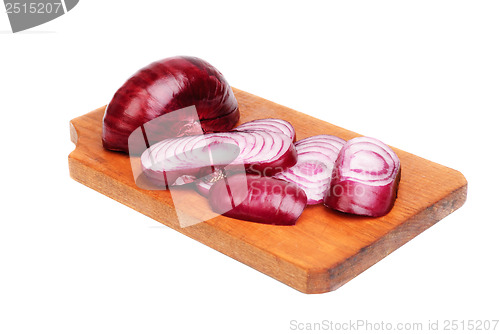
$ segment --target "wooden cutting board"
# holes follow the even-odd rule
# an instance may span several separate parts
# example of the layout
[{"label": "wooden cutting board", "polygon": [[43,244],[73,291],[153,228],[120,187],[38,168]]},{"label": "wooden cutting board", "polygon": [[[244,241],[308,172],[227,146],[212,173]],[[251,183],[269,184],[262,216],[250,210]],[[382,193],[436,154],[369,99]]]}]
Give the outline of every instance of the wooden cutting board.
[{"label": "wooden cutting board", "polygon": [[[321,205],[307,207],[295,226],[273,226],[237,220],[220,216],[186,227],[181,227],[169,190],[146,190],[138,187],[133,178],[130,161],[127,155],[103,150],[101,143],[101,123],[105,108],[103,107],[70,121],[71,139],[77,146],[69,156],[69,170],[72,178],[208,246],[305,293],[322,293],[334,290],[359,274],[464,204],[467,191],[467,181],[460,172],[394,148],[401,161],[402,173],[398,198],[392,211],[384,217],[370,218],[350,215],[332,211]],[[262,118],[275,117],[289,120],[296,128],[297,140],[319,134],[331,134],[347,140],[359,135],[352,132],[234,88],[241,112],[241,122]],[[196,197],[200,212],[210,210],[204,199],[193,191],[188,191],[190,196]]]}]

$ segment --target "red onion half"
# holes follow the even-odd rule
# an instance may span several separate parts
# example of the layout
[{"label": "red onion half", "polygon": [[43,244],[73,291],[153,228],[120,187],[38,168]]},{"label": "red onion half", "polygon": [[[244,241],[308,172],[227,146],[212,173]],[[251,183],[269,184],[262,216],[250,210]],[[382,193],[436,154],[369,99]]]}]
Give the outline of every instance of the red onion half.
[{"label": "red onion half", "polygon": [[102,140],[104,148],[117,151],[132,152],[128,145],[128,140],[131,133],[146,123],[161,116],[186,107],[195,106],[197,111],[195,115],[179,113],[171,117],[158,122],[150,122],[147,135],[150,145],[162,139],[206,132],[227,131],[233,128],[239,119],[239,111],[237,102],[230,86],[220,72],[210,64],[198,58],[192,57],[172,57],[153,63],[142,69],[126,81],[124,85],[117,91],[106,109],[103,121],[103,127]]},{"label": "red onion half", "polygon": [[318,135],[303,139],[295,143],[295,145],[298,155],[298,160],[296,165],[286,170],[275,175],[276,178],[295,183],[304,190],[308,199],[306,204],[310,205],[322,203],[325,194],[329,188],[334,164],[340,150],[346,142],[344,140],[332,135]]},{"label": "red onion half", "polygon": [[156,184],[169,185],[179,185],[192,182],[199,178],[214,172],[216,168],[237,169],[242,166],[252,173],[271,175],[294,165],[297,161],[297,152],[290,138],[284,134],[261,131],[250,131],[246,132],[226,132],[167,139],[151,146],[141,156],[142,169],[145,176]]},{"label": "red onion half", "polygon": [[294,225],[304,209],[306,205],[307,198],[305,192],[295,184],[269,177],[263,177],[255,175],[236,174],[217,181],[211,188],[209,194],[209,203],[213,211],[228,217],[249,221],[277,225]]},{"label": "red onion half", "polygon": [[330,188],[323,199],[326,206],[343,212],[376,217],[387,214],[392,208],[396,198],[401,174],[400,161],[396,154],[386,145],[377,139],[365,137],[358,137],[347,142],[340,151],[334,166]]}]

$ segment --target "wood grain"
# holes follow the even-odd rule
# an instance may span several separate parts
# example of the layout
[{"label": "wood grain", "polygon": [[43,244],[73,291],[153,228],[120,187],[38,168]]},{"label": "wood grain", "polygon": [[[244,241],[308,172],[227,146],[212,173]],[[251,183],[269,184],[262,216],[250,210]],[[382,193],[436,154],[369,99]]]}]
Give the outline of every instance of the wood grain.
[{"label": "wood grain", "polygon": [[[101,143],[101,124],[104,111],[104,107],[70,121],[71,139],[77,146],[69,156],[69,170],[72,178],[208,246],[305,293],[322,293],[334,290],[362,272],[461,206],[466,201],[467,181],[460,172],[394,148],[401,161],[402,173],[398,198],[394,207],[388,215],[378,218],[359,217],[332,211],[321,205],[307,207],[295,226],[272,226],[242,221],[218,216],[198,224],[182,228],[179,223],[170,192],[165,190],[147,190],[139,188],[134,180],[128,155],[103,150]],[[319,134],[332,134],[347,140],[358,134],[234,88],[241,112],[241,122],[259,118],[276,117],[288,120],[296,127],[297,139]],[[198,194],[192,193],[187,196],[198,196],[197,203],[202,203]]]}]

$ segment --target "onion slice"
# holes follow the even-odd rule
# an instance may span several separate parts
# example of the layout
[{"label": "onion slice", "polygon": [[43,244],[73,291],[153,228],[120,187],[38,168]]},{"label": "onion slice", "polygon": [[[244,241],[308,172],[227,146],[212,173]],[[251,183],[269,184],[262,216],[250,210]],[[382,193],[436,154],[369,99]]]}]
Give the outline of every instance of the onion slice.
[{"label": "onion slice", "polygon": [[318,135],[299,140],[295,145],[298,155],[298,159],[297,164],[282,172],[276,174],[274,177],[287,181],[295,183],[304,190],[307,196],[307,204],[312,205],[322,203],[325,195],[329,187],[334,164],[340,150],[346,142],[342,139],[332,135]]},{"label": "onion slice", "polygon": [[304,209],[306,205],[307,198],[305,192],[295,184],[269,177],[263,177],[255,175],[237,174],[218,180],[211,188],[209,194],[209,203],[213,211],[228,217],[249,221],[267,224],[280,225],[294,225]]},{"label": "onion slice", "polygon": [[394,205],[396,197],[401,174],[401,170],[399,158],[387,145],[376,139],[367,137],[358,137],[347,142],[341,150],[335,163],[329,190],[325,195],[324,203],[327,207],[344,212],[375,217],[382,216],[388,213]]},{"label": "onion slice", "polygon": [[294,143],[296,139],[296,135],[294,127],[288,122],[284,120],[275,118],[269,118],[265,119],[259,119],[247,122],[242,124],[233,130],[240,131],[252,131],[259,130],[264,131],[281,133],[289,136]]},{"label": "onion slice", "polygon": [[250,172],[268,175],[272,175],[295,164],[297,160],[297,153],[292,141],[288,136],[278,133],[271,133],[263,131],[249,131],[247,132],[225,132],[166,139],[149,147],[141,156],[142,171],[147,178],[157,184],[167,185],[179,185],[193,182],[198,178],[214,172],[216,168],[223,167],[228,170],[237,169],[242,166]]}]

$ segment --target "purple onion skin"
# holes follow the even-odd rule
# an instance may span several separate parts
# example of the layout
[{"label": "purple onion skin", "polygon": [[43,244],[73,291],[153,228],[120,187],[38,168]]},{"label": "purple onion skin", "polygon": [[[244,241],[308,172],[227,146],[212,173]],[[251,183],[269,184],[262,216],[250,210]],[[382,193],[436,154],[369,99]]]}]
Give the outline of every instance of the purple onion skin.
[{"label": "purple onion skin", "polygon": [[142,125],[158,117],[177,110],[194,105],[197,111],[199,119],[193,119],[180,117],[173,120],[169,119],[169,124],[156,124],[148,129],[148,139],[150,145],[163,139],[204,132],[230,131],[236,124],[240,116],[237,102],[231,88],[221,73],[209,63],[198,58],[179,56],[165,59],[151,64],[140,70],[130,78],[124,84],[116,93],[106,109],[103,121],[102,143],[104,148],[116,151],[129,152],[128,145],[128,138],[133,131]]},{"label": "purple onion skin", "polygon": [[306,206],[307,201],[307,197],[304,191],[294,184],[285,181],[267,177],[263,177],[255,175],[236,174],[218,181],[211,187],[208,198],[211,208],[215,212],[231,218],[273,225],[294,225]]},{"label": "purple onion skin", "polygon": [[[401,169],[399,160],[393,151],[384,144],[378,141],[395,156],[395,159],[392,173],[387,178],[387,183],[380,185],[373,185],[369,182],[365,182],[344,175],[346,155],[346,149],[352,143],[352,139],[342,148],[334,165],[330,187],[325,196],[324,201],[325,206],[340,211],[353,214],[374,217],[378,217],[386,215],[392,208],[396,200],[401,174]],[[355,140],[360,140],[364,138],[355,138]],[[369,137],[369,140],[377,141]]]}]

